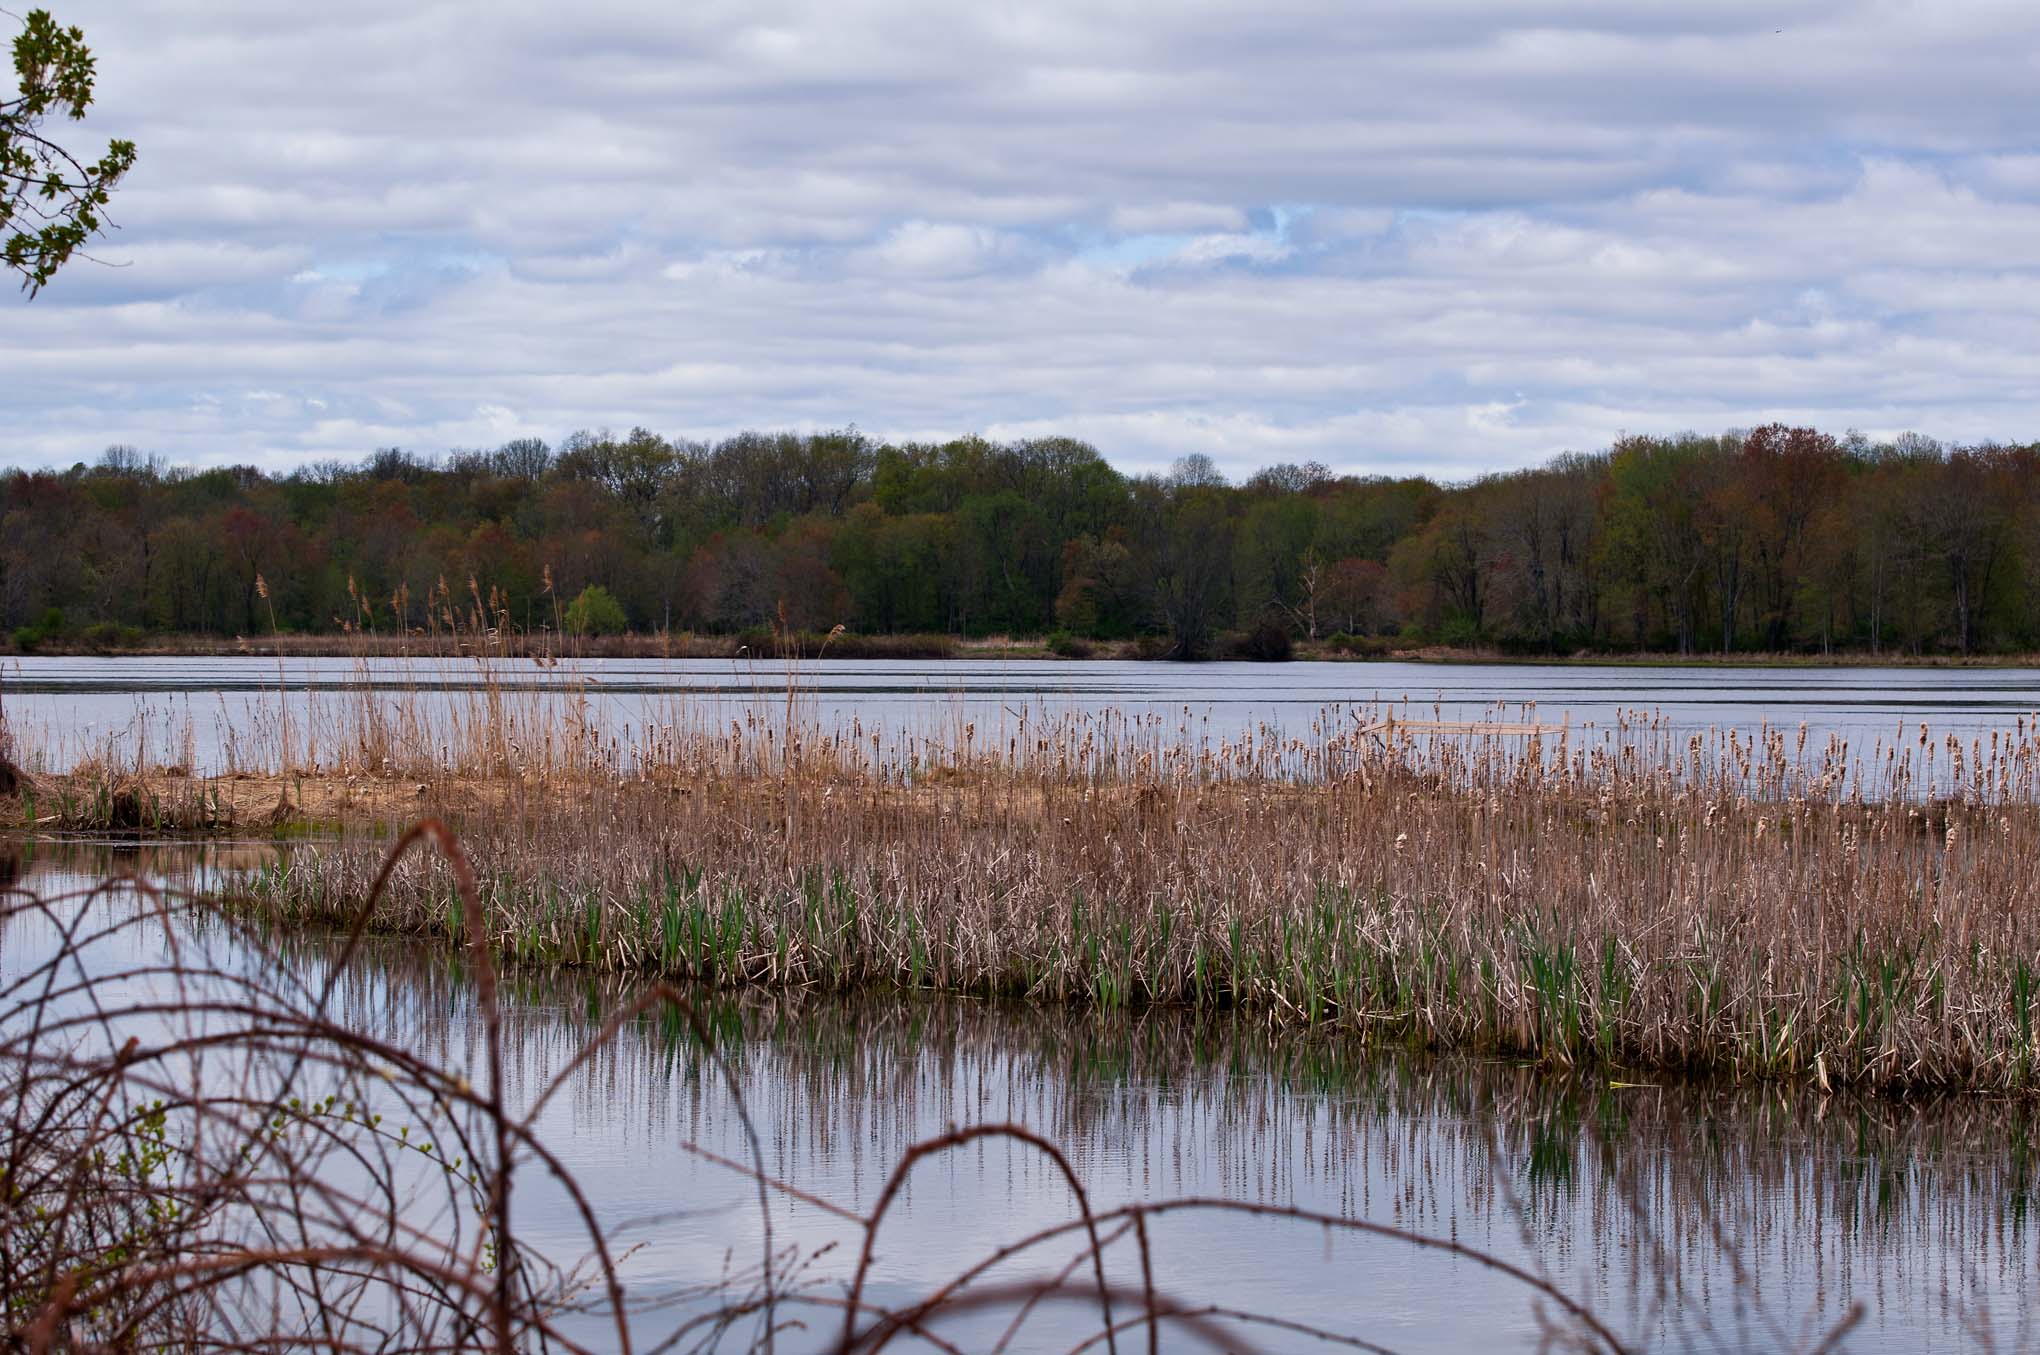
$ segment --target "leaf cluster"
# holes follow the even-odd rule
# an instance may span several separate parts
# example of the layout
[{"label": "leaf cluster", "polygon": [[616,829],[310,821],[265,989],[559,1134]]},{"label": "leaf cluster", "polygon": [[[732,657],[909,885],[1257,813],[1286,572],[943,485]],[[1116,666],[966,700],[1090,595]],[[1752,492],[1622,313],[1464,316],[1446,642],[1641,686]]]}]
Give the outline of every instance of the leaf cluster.
[{"label": "leaf cluster", "polygon": [[112,139],[98,159],[83,159],[44,131],[50,119],[82,120],[95,95],[96,63],[80,28],[60,26],[45,9],[29,12],[11,48],[17,88],[14,98],[0,101],[0,261],[21,276],[23,290],[34,297],[89,240],[110,227],[105,213],[114,187],[134,164],[137,149],[131,140]]}]

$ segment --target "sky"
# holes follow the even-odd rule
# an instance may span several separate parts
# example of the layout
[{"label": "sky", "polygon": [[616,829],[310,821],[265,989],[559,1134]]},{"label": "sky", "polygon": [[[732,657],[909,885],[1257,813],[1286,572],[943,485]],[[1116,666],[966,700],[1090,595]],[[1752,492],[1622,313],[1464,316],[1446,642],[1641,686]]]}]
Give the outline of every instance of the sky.
[{"label": "sky", "polygon": [[1620,0],[1209,3],[701,0],[672,3],[370,0],[317,8],[258,0],[43,0],[99,54],[100,100],[72,140],[132,137],[140,160],[113,202],[118,229],[32,301],[0,298],[0,463],[68,465],[122,442],[177,462],[288,467],[397,445],[426,453],[601,427],[707,439],[745,428],[860,428],[879,438],[1078,436],[1130,472],[1203,451],[1234,477],[1271,462],[1316,459],[1341,472],[1462,478],[1601,447],[1623,433],[1713,432],[1778,419],[1882,436],[1911,428],[1953,441],[2040,438],[2040,8],[2026,0],[1648,3]]}]

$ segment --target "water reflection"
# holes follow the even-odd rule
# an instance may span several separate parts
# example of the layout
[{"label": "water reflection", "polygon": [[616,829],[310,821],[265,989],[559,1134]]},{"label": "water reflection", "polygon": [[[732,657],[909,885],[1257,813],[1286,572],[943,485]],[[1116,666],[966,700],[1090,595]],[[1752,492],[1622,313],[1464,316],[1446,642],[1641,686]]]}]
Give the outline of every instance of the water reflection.
[{"label": "water reflection", "polygon": [[[759,1128],[767,1171],[848,1208],[869,1209],[905,1148],[951,1125],[1013,1119],[1062,1144],[1098,1206],[1195,1194],[1302,1207],[1391,1222],[1542,1266],[1631,1331],[1668,1346],[1777,1344],[1862,1303],[1866,1318],[1845,1349],[1968,1349],[1982,1321],[2005,1349],[2023,1343],[2034,1301],[2035,1108],[2021,1100],[1969,1098],[1910,1103],[1811,1095],[1770,1086],[1619,1085],[1506,1062],[1406,1056],[1337,1038],[1273,1033],[1254,1023],[1159,1012],[1114,1018],[896,994],[837,999],[779,992],[690,993]],[[711,1278],[759,1240],[750,1183],[685,1148],[745,1158],[734,1102],[688,1024],[664,1011],[631,1023],[584,1065],[540,1123],[607,1221],[638,1247],[625,1262],[633,1293],[653,1297]],[[1155,1243],[1165,1289],[1351,1328],[1400,1351],[1534,1344],[1537,1323],[1523,1294],[1460,1261],[1290,1223],[1188,1215],[1157,1220]],[[1040,1157],[986,1142],[919,1169],[880,1249],[879,1296],[915,1296],[1006,1240],[1071,1217],[1065,1189]],[[457,1067],[476,1065],[474,995],[461,965],[445,952],[383,939],[337,980],[337,1015]],[[526,1104],[637,989],[625,979],[515,971],[507,979],[514,1099]],[[183,857],[162,845],[39,844],[0,852],[0,867],[44,892],[126,868],[191,883],[260,865],[274,849],[235,845]],[[809,1253],[853,1234],[824,1211],[782,1198],[773,1207],[778,1234]],[[278,937],[285,960],[316,986],[334,958],[330,937]],[[572,1224],[534,1194],[526,1218],[571,1246]],[[850,1260],[839,1248],[807,1272],[823,1292],[842,1281]]]},{"label": "water reflection", "polygon": [[[892,995],[855,1000],[705,991],[694,995],[738,1073],[772,1172],[853,1208],[868,1209],[902,1150],[952,1124],[1014,1119],[1062,1144],[1099,1205],[1186,1195],[1219,1196],[1379,1219],[1543,1264],[1635,1329],[1679,1342],[1704,1324],[1739,1330],[1736,1266],[1749,1276],[1744,1291],[1782,1319],[1837,1318],[1855,1301],[1868,1311],[1851,1349],[1964,1347],[1963,1314],[2018,1325],[2031,1307],[2034,1108],[2022,1102],[1966,1099],[1910,1104],[1798,1095],[1775,1087],[1616,1086],[1498,1061],[1405,1057],[1336,1039],[1272,1035],[1257,1025],[1164,1013],[1112,1018]],[[741,1159],[732,1104],[683,1023],[649,1018],[628,1028],[587,1067],[552,1127],[618,1212],[648,1211],[664,1199],[716,1199],[725,1212],[693,1238],[657,1237],[643,1258],[643,1278],[729,1237],[742,1192],[674,1147],[683,1140]],[[1367,1304],[1399,1348],[1450,1349],[1473,1331],[1533,1333],[1522,1295],[1442,1261],[1296,1227],[1177,1228],[1162,1241],[1179,1292],[1229,1292],[1253,1305],[1327,1321],[1350,1318],[1357,1277],[1368,1276]],[[1059,1180],[1039,1159],[989,1146],[916,1177],[889,1278],[903,1291],[937,1282],[965,1257],[1065,1212]],[[443,1057],[466,1058],[473,1000],[456,965],[387,946],[343,990],[350,1019],[404,1029]],[[526,1092],[571,1055],[632,987],[591,977],[517,975],[511,1031]],[[826,1217],[789,1207],[787,1229],[813,1246],[836,1236]]]},{"label": "water reflection", "polygon": [[289,854],[291,844],[273,839],[233,839],[197,840],[186,837],[30,837],[0,831],[0,887],[31,890],[46,897],[87,890],[116,877],[129,877],[186,893],[204,893],[218,889],[225,882],[272,865]]}]

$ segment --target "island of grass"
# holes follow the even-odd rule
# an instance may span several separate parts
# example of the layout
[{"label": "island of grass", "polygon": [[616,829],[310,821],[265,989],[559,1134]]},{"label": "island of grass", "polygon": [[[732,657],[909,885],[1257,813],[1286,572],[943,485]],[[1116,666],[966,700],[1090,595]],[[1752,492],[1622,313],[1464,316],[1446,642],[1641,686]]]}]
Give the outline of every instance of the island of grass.
[{"label": "island of grass", "polygon": [[[1892,1089],[2028,1090],[2036,1080],[2035,1000],[2040,990],[2040,728],[1973,743],[1910,737],[1877,748],[1811,747],[1781,731],[1689,737],[1648,721],[1592,732],[1529,725],[1440,727],[1363,715],[1321,719],[1306,737],[1265,730],[1222,741],[1135,718],[1039,715],[914,735],[818,722],[798,698],[617,733],[558,695],[482,690],[428,711],[401,695],[360,692],[345,718],[311,729],[280,722],[269,759],[213,775],[107,758],[17,776],[0,809],[14,833],[277,834],[318,840],[235,890],[240,903],[304,923],[352,917],[397,833],[426,815],[452,824],[477,867],[494,945],[523,961],[808,988],[910,987],[1109,1008],[1154,1004],[1233,1009],[1410,1045],[1499,1051],[1565,1065],[1802,1079]],[[459,908],[445,868],[416,855],[397,867],[372,919],[378,929],[450,937]]]}]

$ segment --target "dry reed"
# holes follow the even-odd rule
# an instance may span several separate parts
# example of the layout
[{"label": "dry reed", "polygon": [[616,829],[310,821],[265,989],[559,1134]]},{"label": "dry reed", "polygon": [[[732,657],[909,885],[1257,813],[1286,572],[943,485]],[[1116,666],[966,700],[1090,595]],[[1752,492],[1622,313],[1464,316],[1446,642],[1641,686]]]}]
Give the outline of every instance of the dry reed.
[{"label": "dry reed", "polygon": [[[1417,1045],[1504,1050],[1564,1065],[1672,1068],[1904,1089],[2034,1086],[2040,962],[2040,723],[1965,743],[1902,727],[1867,749],[1777,729],[1689,734],[1642,713],[1611,728],[1506,735],[1424,730],[1408,710],[1329,708],[1298,734],[1265,727],[1219,737],[1195,713],[1076,715],[1025,707],[982,727],[956,710],[916,728],[819,720],[797,664],[754,669],[749,695],[624,709],[588,675],[478,660],[448,669],[450,691],[357,689],[302,697],[296,717],[236,731],[228,776],[181,783],[185,819],[201,819],[238,786],[246,818],[315,822],[353,836],[256,880],[249,897],[287,917],[325,917],[351,909],[381,859],[377,828],[423,808],[455,816],[480,865],[491,944],[517,958],[738,982],[925,987],[1117,1008],[1154,1002],[1235,1008]],[[408,932],[458,930],[446,872],[418,862],[397,872],[374,923]],[[82,806],[95,782],[70,778],[66,790]]]},{"label": "dry reed", "polygon": [[[1535,1304],[1543,1349],[1620,1353],[1636,1346],[1545,1274],[1456,1240],[1348,1215],[1219,1198],[1172,1199],[1093,1209],[1078,1175],[1054,1143],[1020,1124],[958,1127],[903,1152],[869,1211],[851,1210],[765,1172],[737,1078],[696,1008],[677,990],[658,984],[612,1011],[519,1114],[506,1101],[503,981],[485,938],[485,909],[461,850],[444,827],[427,820],[393,846],[322,977],[302,981],[258,933],[139,881],[111,882],[82,896],[46,900],[0,889],[0,919],[17,959],[0,980],[0,1071],[15,1092],[0,1129],[0,1325],[11,1347],[29,1350],[475,1349],[770,1350],[804,1322],[834,1335],[822,1349],[873,1352],[904,1338],[955,1351],[937,1324],[986,1310],[1010,1315],[1009,1335],[1056,1303],[1096,1314],[1071,1350],[1196,1342],[1213,1349],[1253,1350],[1259,1332],[1382,1351],[1370,1338],[1252,1309],[1227,1293],[1172,1299],[1148,1242],[1149,1221],[1184,1213],[1255,1216],[1443,1254],[1521,1290]],[[663,1333],[643,1334],[659,1308],[627,1300],[610,1240],[570,1174],[532,1129],[546,1102],[627,1026],[659,1011],[675,1012],[736,1097],[752,1160],[734,1163],[682,1144],[757,1186],[763,1243],[754,1265],[706,1279]],[[331,1004],[390,871],[423,840],[435,841],[458,889],[483,1059],[482,1084],[335,1017]],[[879,1303],[865,1289],[875,1243],[918,1164],[993,1138],[1041,1156],[1069,1188],[1078,1217],[1016,1236],[923,1292]],[[863,1240],[847,1285],[837,1288],[802,1278],[807,1259],[773,1239],[771,1198],[792,1197],[856,1226]],[[558,1188],[586,1239],[586,1255],[565,1268],[518,1233],[511,1204],[535,1178]],[[1781,1349],[1829,1350],[1861,1313],[1856,1308],[1840,1327],[1792,1341],[1773,1323]],[[1015,1269],[1075,1243],[1075,1257],[1046,1274]],[[1136,1278],[1113,1279],[1107,1252]]]}]

